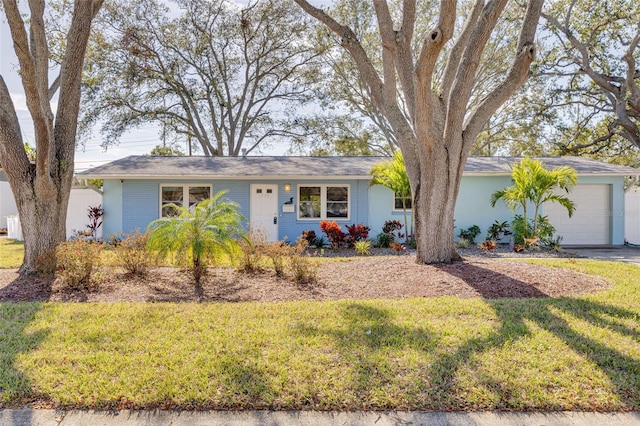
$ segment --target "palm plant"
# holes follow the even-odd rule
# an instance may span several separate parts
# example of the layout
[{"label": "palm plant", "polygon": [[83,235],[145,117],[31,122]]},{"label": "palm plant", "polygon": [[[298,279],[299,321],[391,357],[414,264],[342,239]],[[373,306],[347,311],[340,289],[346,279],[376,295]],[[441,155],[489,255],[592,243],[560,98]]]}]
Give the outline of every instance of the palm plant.
[{"label": "palm plant", "polygon": [[370,174],[372,178],[370,185],[382,185],[390,189],[399,197],[401,197],[404,217],[404,221],[405,229],[410,231],[406,233],[407,241],[411,231],[407,225],[407,212],[408,208],[406,200],[412,196],[411,188],[405,165],[402,154],[399,150],[394,153],[392,160],[384,161],[377,164],[371,169]]},{"label": "palm plant", "polygon": [[173,205],[168,205],[177,215],[158,219],[149,224],[148,229],[149,234],[147,247],[161,257],[175,255],[176,260],[186,262],[194,277],[196,286],[200,286],[200,280],[206,272],[207,265],[218,260],[222,254],[232,254],[237,247],[237,240],[242,237],[246,232],[242,225],[244,218],[239,211],[239,205],[234,202],[221,198],[227,191],[220,191],[212,197],[201,202],[189,209],[183,206]]},{"label": "palm plant", "polygon": [[498,200],[502,199],[513,212],[520,206],[523,210],[523,218],[525,225],[525,233],[527,228],[527,206],[530,202],[535,208],[532,234],[536,236],[538,224],[540,206],[546,202],[556,202],[566,208],[570,218],[575,210],[575,205],[569,198],[564,195],[553,192],[556,188],[564,189],[567,193],[577,184],[577,173],[573,168],[566,166],[557,167],[551,170],[546,169],[544,163],[536,159],[526,157],[512,167],[512,180],[514,185],[493,193],[491,199],[491,205],[494,206]]}]

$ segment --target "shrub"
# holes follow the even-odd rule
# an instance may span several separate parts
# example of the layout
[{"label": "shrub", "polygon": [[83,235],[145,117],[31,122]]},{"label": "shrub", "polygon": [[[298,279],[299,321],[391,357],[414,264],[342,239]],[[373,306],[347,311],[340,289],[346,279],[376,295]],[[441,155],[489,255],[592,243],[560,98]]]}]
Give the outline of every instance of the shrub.
[{"label": "shrub", "polygon": [[471,246],[471,242],[468,240],[464,238],[460,238],[457,242],[457,246],[462,249],[466,249],[470,247]]},{"label": "shrub", "polygon": [[47,253],[36,258],[35,266],[35,270],[39,273],[46,274],[53,274],[56,270],[56,257],[55,250]]},{"label": "shrub", "polygon": [[371,253],[370,249],[371,247],[371,242],[367,240],[363,240],[365,241],[356,241],[354,245],[354,248],[357,254],[362,255],[370,255]]},{"label": "shrub", "polygon": [[76,240],[78,241],[64,242],[58,246],[55,253],[56,261],[56,276],[69,287],[73,289],[92,288],[96,284],[92,282],[92,276],[95,268],[99,265],[100,257],[101,245],[91,242]]},{"label": "shrub", "polygon": [[239,268],[241,271],[253,273],[261,270],[261,262],[264,252],[264,247],[267,243],[267,235],[265,231],[261,229],[255,229],[251,228],[245,236],[239,240],[239,244],[241,252],[240,263]]},{"label": "shrub", "polygon": [[383,233],[388,234],[394,234],[402,229],[403,225],[402,224],[399,220],[386,220],[384,224],[382,230]]},{"label": "shrub", "polygon": [[503,237],[513,234],[509,229],[509,225],[507,221],[499,222],[497,219],[489,228],[487,234],[486,240],[496,241],[500,241]]},{"label": "shrub", "polygon": [[128,234],[114,246],[113,252],[118,264],[126,270],[128,274],[135,275],[140,275],[144,276],[148,271],[152,258],[151,254],[146,250],[147,239],[147,235],[140,232],[140,229]]},{"label": "shrub", "polygon": [[391,243],[395,242],[395,238],[393,234],[387,233],[381,233],[377,235],[376,239],[375,246],[381,248],[389,248]]},{"label": "shrub", "polygon": [[473,225],[472,226],[466,229],[461,229],[458,236],[467,240],[472,244],[474,244],[476,236],[479,235],[481,231],[478,225]]},{"label": "shrub", "polygon": [[293,280],[299,284],[313,284],[317,283],[317,279],[318,263],[309,256],[304,254],[307,245],[307,241],[299,239],[293,247],[293,253],[290,259],[290,264],[293,274]]},{"label": "shrub", "polygon": [[325,238],[321,236],[316,238],[314,243],[313,245],[317,248],[323,248],[326,244]]},{"label": "shrub", "polygon": [[[279,241],[278,242],[266,243],[264,246],[264,254],[271,259],[277,276],[281,277],[285,276],[285,264],[286,259],[291,257],[296,254],[296,248],[285,242]],[[300,240],[305,242],[304,248],[308,245],[307,239],[301,238]]]},{"label": "shrub", "polygon": [[334,221],[330,221],[324,220],[320,222],[320,226],[321,230],[325,233],[330,243],[333,250],[338,250],[342,244],[347,234],[343,233],[340,226]]},{"label": "shrub", "polygon": [[538,215],[537,235],[540,239],[540,242],[544,245],[548,247],[558,246],[562,238],[555,238],[555,228],[549,221],[547,216]]},{"label": "shrub", "polygon": [[488,240],[489,241],[485,241],[478,244],[478,248],[482,251],[486,253],[487,252],[492,252],[496,249],[495,248],[496,245],[494,241]]},{"label": "shrub", "polygon": [[102,218],[104,214],[104,210],[100,204],[99,206],[95,207],[89,207],[87,211],[88,211],[89,224],[87,226],[89,233],[89,235],[92,239],[97,240],[97,231],[103,223]]},{"label": "shrub", "polygon": [[301,235],[301,238],[305,239],[308,243],[309,246],[313,246],[316,245],[317,236],[315,231],[313,230],[304,230]]},{"label": "shrub", "polygon": [[349,247],[351,248],[355,247],[355,243],[361,241],[368,239],[368,234],[371,228],[363,224],[354,224],[352,225],[347,225],[346,227],[348,231],[348,235],[346,237],[346,241]]},{"label": "shrub", "polygon": [[390,246],[394,251],[396,255],[399,255],[401,253],[406,252],[406,250],[405,246],[400,243],[394,242],[390,244]]},{"label": "shrub", "polygon": [[[555,228],[550,223],[547,216],[538,215],[538,225],[536,235],[540,240],[541,243],[546,246],[552,246],[554,243]],[[525,229],[524,219],[522,215],[515,215],[511,226],[514,233],[514,241],[519,244],[524,245],[524,235],[532,235],[533,225],[529,220]]]}]

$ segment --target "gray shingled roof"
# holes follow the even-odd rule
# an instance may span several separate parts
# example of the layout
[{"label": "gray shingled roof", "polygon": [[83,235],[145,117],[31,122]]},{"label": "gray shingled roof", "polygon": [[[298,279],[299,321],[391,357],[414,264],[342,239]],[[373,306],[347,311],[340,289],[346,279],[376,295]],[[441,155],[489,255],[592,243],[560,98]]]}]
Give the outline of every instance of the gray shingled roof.
[{"label": "gray shingled roof", "polygon": [[[207,178],[220,179],[224,178],[247,179],[258,177],[266,178],[291,177],[322,177],[326,178],[357,177],[367,177],[373,165],[386,159],[385,157],[299,157],[291,156],[261,157],[257,156],[239,157],[210,157],[198,156],[188,157],[130,156],[88,170],[77,175],[84,178],[118,178],[137,179],[171,177]],[[580,175],[640,175],[640,170],[624,166],[620,166],[579,157],[539,157],[550,168],[562,165],[572,166]],[[509,175],[513,164],[521,159],[518,157],[470,157],[465,167],[465,174],[475,175],[480,174]]]}]

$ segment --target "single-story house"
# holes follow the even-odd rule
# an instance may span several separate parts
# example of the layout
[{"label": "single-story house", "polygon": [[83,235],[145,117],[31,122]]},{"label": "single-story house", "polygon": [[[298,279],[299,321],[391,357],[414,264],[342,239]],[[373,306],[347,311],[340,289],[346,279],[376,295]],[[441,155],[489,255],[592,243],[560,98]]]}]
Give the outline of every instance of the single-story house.
[{"label": "single-story house", "polygon": [[[144,228],[152,221],[162,216],[167,203],[192,205],[221,190],[228,190],[227,198],[237,202],[251,226],[265,230],[271,240],[282,239],[295,240],[304,230],[313,229],[320,235],[319,222],[324,219],[334,220],[343,225],[361,223],[370,226],[372,236],[379,234],[386,219],[403,219],[401,203],[392,191],[382,186],[371,186],[369,172],[373,165],[386,159],[382,157],[297,157],[291,156],[191,157],[130,156],[80,173],[79,178],[104,178],[104,235]],[[640,175],[640,170],[600,162],[580,157],[546,157],[541,159],[550,168],[565,164],[577,170],[579,183],[568,196],[578,205],[572,218],[561,208],[553,204],[545,204],[541,213],[547,215],[565,244],[624,244],[624,191],[625,177]],[[514,214],[501,201],[492,209],[490,202],[491,193],[511,185],[511,166],[520,158],[508,157],[470,157],[465,167],[455,212],[456,228],[463,229],[475,224],[482,229],[481,239],[494,221],[511,221]]]}]

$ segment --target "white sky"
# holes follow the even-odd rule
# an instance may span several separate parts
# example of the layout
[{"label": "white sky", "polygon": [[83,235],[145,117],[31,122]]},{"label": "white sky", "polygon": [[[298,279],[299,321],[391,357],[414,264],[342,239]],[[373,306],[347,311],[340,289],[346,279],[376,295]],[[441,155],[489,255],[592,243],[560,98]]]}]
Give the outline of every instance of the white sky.
[{"label": "white sky", "polygon": [[[110,161],[130,155],[137,155],[149,153],[157,145],[162,144],[160,126],[155,124],[149,124],[149,126],[130,131],[121,137],[118,144],[110,147],[105,151],[100,145],[102,140],[97,128],[93,130],[94,136],[86,143],[85,147],[77,147],[75,161],[75,171],[79,172]],[[18,116],[24,141],[34,145],[34,135],[33,126],[26,106],[24,93],[18,73],[17,60],[13,48],[8,26],[3,15],[0,19],[0,74],[4,79],[10,91]],[[264,155],[283,155],[288,148],[288,143],[283,143],[262,149]],[[183,152],[187,152],[187,145],[179,147]],[[323,1],[311,1],[319,6]],[[55,99],[52,105],[55,112]],[[244,4],[243,0],[238,1]]]}]

